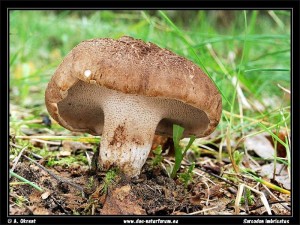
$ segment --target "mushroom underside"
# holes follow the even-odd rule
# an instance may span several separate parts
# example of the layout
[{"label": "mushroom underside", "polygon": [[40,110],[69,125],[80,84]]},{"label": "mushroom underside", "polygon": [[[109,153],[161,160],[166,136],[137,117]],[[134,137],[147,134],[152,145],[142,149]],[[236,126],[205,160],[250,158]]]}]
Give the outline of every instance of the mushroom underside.
[{"label": "mushroom underside", "polygon": [[66,97],[57,104],[58,111],[61,125],[67,124],[74,131],[87,132],[96,135],[102,135],[99,162],[100,166],[106,169],[112,166],[117,166],[126,174],[131,177],[138,175],[148,156],[152,142],[155,133],[170,136],[172,135],[173,124],[177,124],[182,126],[186,129],[184,135],[188,136],[193,134],[198,136],[204,133],[209,124],[209,120],[205,112],[201,110],[177,100],[160,97],[153,97],[130,94],[126,94],[100,86],[96,84],[90,84],[80,80],[70,88]]}]

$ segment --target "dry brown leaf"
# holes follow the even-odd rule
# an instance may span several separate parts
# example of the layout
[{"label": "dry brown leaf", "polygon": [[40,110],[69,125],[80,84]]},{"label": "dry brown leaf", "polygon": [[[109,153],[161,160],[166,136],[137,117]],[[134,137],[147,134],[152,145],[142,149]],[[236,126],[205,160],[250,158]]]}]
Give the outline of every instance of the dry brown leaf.
[{"label": "dry brown leaf", "polygon": [[43,207],[31,206],[27,207],[32,211],[33,215],[50,215],[52,214],[51,211]]},{"label": "dry brown leaf", "polygon": [[106,200],[102,209],[101,212],[102,215],[146,215],[146,211],[138,204],[135,198],[131,192],[131,188],[129,184],[120,188],[117,188],[113,190],[107,195]]}]

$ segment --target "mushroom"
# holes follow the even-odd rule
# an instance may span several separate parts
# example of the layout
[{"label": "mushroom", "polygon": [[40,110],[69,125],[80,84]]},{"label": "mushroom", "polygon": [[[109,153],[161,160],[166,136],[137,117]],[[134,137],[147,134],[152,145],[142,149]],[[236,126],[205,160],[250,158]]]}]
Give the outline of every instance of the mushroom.
[{"label": "mushroom", "polygon": [[98,162],[102,169],[106,170],[113,166],[120,168],[127,176],[132,177],[139,175],[151,148],[151,144],[155,133],[162,135],[171,136],[173,124],[177,124],[185,128],[184,136],[195,135],[200,138],[213,132],[219,122],[222,108],[221,95],[211,80],[200,68],[190,61],[152,43],[148,43],[126,36],[118,39],[102,38],[83,41],[71,50],[56,70],[47,87],[45,95],[46,106],[51,116],[62,126],[72,131],[89,133],[93,135],[101,135],[100,150]]}]

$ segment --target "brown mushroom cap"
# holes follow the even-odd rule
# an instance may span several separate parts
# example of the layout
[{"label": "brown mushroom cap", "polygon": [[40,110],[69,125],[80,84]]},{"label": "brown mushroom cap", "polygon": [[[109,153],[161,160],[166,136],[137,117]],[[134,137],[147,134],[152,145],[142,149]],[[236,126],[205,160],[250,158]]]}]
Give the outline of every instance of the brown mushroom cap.
[{"label": "brown mushroom cap", "polygon": [[148,156],[153,138],[155,133],[172,136],[173,123],[184,127],[186,136],[193,134],[199,137],[205,136],[211,133],[219,122],[222,108],[221,97],[213,82],[194,63],[158,46],[128,37],[123,37],[117,40],[105,38],[84,41],[78,45],[67,55],[54,74],[46,90],[45,99],[47,108],[52,117],[60,124],[70,130],[90,133],[94,135],[102,135],[99,164],[102,168],[107,169],[114,165],[120,167],[127,175],[132,177],[138,175]]},{"label": "brown mushroom cap", "polygon": [[[152,98],[170,100],[171,103],[162,103],[167,108],[174,104],[175,109],[169,109],[169,113],[176,111],[178,114],[172,116],[166,115],[157,126],[156,133],[171,136],[173,122],[185,127],[185,136],[193,134],[199,137],[206,136],[212,132],[219,122],[222,108],[221,96],[214,84],[210,79],[200,68],[190,61],[154,44],[145,42],[125,36],[117,40],[106,38],[83,41],[70,52],[59,66],[48,85],[46,92],[46,105],[51,116],[59,123],[66,128],[75,131],[87,132],[96,135],[101,135],[105,115],[99,116],[101,109],[96,113],[92,103],[96,101],[86,94],[77,96],[78,100],[72,100],[69,112],[66,105],[62,111],[57,104],[67,97],[69,89],[78,83],[87,84],[92,84],[121,92],[127,94],[146,96]],[[188,118],[187,112],[190,112],[190,118]],[[64,116],[59,115],[63,110]],[[179,109],[186,109],[182,111]]]}]

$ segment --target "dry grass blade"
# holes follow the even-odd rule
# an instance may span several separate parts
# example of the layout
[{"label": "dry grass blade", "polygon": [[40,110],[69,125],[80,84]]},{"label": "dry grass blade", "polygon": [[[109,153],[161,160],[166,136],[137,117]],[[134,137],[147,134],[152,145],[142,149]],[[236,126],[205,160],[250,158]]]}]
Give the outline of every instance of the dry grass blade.
[{"label": "dry grass blade", "polygon": [[230,131],[230,127],[227,128],[226,143],[227,147],[230,158],[233,168],[236,173],[239,173],[239,167],[237,166],[233,156],[234,151],[232,151],[231,144],[231,138]]},{"label": "dry grass blade", "polygon": [[264,193],[253,188],[249,186],[244,184],[240,184],[238,188],[237,197],[236,195],[235,204],[235,214],[239,214],[240,210],[239,205],[242,198],[243,193],[245,189],[246,188],[247,188],[256,193],[260,195],[261,200],[265,207],[267,211],[268,215],[272,215],[271,210],[271,209],[268,202],[266,197],[265,197]]},{"label": "dry grass blade", "polygon": [[100,137],[100,136],[87,137],[73,136],[46,136],[40,135],[42,136],[35,135],[37,136],[15,136],[16,139],[30,139],[30,140],[34,139],[47,140],[47,141],[52,140],[62,141],[63,140],[76,141],[80,142],[95,143],[99,143]]},{"label": "dry grass blade", "polygon": [[219,206],[215,206],[207,209],[205,209],[191,213],[187,214],[190,215],[196,215],[209,211],[217,208]]},{"label": "dry grass blade", "polygon": [[25,146],[20,152],[16,158],[14,159],[14,163],[10,171],[13,172],[16,167],[18,163],[20,158],[25,150],[26,150],[28,146]]}]

